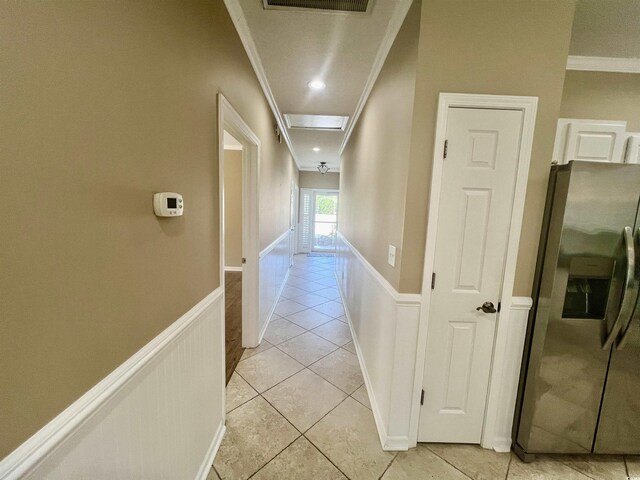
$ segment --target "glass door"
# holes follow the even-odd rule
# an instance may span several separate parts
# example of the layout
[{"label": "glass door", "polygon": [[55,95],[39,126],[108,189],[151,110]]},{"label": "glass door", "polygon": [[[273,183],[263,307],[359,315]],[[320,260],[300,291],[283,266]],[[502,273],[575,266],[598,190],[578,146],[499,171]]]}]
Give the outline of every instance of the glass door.
[{"label": "glass door", "polygon": [[313,237],[312,250],[316,252],[335,252],[336,248],[337,234],[338,192],[325,192],[313,191],[313,203],[314,207],[313,216]]}]

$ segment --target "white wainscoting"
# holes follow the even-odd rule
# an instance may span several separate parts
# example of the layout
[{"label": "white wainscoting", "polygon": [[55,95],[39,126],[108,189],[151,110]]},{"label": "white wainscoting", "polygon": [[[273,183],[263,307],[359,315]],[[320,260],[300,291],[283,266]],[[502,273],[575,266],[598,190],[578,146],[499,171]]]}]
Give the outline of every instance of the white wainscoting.
[{"label": "white wainscoting", "polygon": [[77,479],[205,479],[212,463],[225,431],[224,398],[224,297],[222,288],[218,288],[55,418],[0,463],[0,479],[39,478],[72,480]]},{"label": "white wainscoting", "polygon": [[282,235],[260,253],[259,268],[260,273],[259,286],[260,295],[259,322],[259,336],[258,343],[261,342],[265,331],[276,307],[278,299],[288,277],[290,265],[290,230],[288,229]]},{"label": "white wainscoting", "polygon": [[336,273],[338,282],[370,400],[383,450],[407,450],[410,445],[411,410],[417,347],[417,339],[421,294],[399,294],[342,235],[338,234]]},{"label": "white wainscoting", "polygon": [[[500,322],[506,322],[506,332],[504,345],[495,344],[494,361],[490,383],[490,399],[495,394],[495,401],[490,401],[486,415],[482,446],[486,448],[492,448],[498,452],[509,452],[512,444],[511,435],[519,380],[529,313],[533,303],[532,299],[528,297],[512,297],[510,305],[503,306]],[[495,404],[495,408],[490,407]]]}]

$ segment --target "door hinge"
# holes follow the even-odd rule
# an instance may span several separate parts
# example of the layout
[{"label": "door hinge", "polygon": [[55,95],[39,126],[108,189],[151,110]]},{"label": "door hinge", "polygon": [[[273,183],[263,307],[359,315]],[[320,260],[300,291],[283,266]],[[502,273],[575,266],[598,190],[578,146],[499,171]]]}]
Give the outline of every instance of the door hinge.
[{"label": "door hinge", "polygon": [[421,390],[420,405],[424,405],[424,399],[425,393],[424,389]]},{"label": "door hinge", "polygon": [[443,158],[445,159],[447,158],[448,146],[448,140],[445,140],[444,145]]},{"label": "door hinge", "polygon": [[433,290],[435,288],[436,274],[435,272],[432,273],[431,288]]},{"label": "door hinge", "polygon": [[243,257],[242,260],[242,264],[246,264],[246,258]]},{"label": "door hinge", "polygon": [[498,301],[497,312],[500,312],[501,310],[501,302],[499,302]]}]

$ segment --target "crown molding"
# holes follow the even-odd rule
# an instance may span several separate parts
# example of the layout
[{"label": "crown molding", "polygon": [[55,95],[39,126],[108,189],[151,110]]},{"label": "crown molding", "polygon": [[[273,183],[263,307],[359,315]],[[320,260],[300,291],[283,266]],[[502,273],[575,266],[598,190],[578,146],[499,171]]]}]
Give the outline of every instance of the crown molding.
[{"label": "crown molding", "polygon": [[268,82],[265,70],[262,64],[254,41],[251,35],[249,27],[240,4],[238,0],[223,0],[243,45],[269,105],[275,118],[281,134],[285,141],[294,160],[298,169],[300,169],[300,163],[294,151],[290,137],[282,116]]},{"label": "crown molding", "polygon": [[640,73],[640,58],[601,57],[583,56],[573,56],[569,55],[567,61],[567,70],[588,71],[610,72],[619,73]]},{"label": "crown molding", "polygon": [[390,19],[385,33],[373,64],[362,94],[356,106],[356,108],[348,123],[344,137],[339,150],[341,156],[352,132],[362,112],[370,94],[382,68],[395,39],[404,21],[413,0],[398,0],[393,13]]}]

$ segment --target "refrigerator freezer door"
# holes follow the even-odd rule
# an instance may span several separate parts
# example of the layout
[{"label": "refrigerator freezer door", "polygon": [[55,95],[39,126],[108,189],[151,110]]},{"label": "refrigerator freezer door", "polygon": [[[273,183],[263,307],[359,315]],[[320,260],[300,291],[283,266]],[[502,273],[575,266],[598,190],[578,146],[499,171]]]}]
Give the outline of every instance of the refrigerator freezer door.
[{"label": "refrigerator freezer door", "polygon": [[[619,348],[615,348],[612,355],[608,373],[594,449],[594,453],[640,454],[640,311],[640,298],[636,304],[636,310],[624,336],[624,343],[618,343]],[[637,256],[636,265],[640,260],[640,212],[639,208],[636,226],[636,252]],[[640,175],[637,180],[640,190]],[[639,267],[636,273],[640,273]]]},{"label": "refrigerator freezer door", "polygon": [[623,232],[625,227],[634,225],[637,213],[640,179],[640,168],[629,165],[598,164],[587,162],[572,162],[568,165],[554,167],[555,185],[552,208],[545,223],[547,230],[543,263],[540,272],[540,288],[536,304],[523,392],[521,396],[521,408],[516,438],[517,447],[527,453],[590,453],[593,448],[611,349],[602,350],[602,346],[619,313],[626,272],[626,261]]}]

